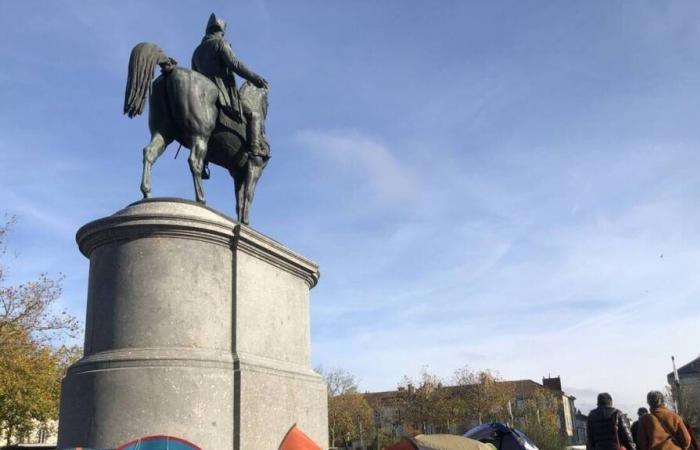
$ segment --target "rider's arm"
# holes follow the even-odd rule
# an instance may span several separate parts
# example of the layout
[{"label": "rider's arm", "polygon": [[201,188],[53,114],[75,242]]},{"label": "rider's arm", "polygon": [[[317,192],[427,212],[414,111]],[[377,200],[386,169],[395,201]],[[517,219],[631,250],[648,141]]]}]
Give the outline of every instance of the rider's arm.
[{"label": "rider's arm", "polygon": [[220,54],[225,64],[237,74],[247,80],[253,83],[257,83],[263,78],[249,69],[233,55],[233,52],[228,44],[223,44],[221,48]]}]

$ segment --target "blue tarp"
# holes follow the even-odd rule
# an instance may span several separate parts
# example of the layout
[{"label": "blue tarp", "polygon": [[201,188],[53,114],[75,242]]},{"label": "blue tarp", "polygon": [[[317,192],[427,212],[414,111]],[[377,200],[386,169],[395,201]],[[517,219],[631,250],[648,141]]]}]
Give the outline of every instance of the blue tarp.
[{"label": "blue tarp", "polygon": [[128,443],[118,447],[118,450],[201,450],[200,448],[182,439],[169,436],[149,436]]},{"label": "blue tarp", "polygon": [[[119,446],[117,450],[202,450],[198,447],[182,439],[169,436],[150,436],[135,440],[121,446]],[[92,450],[87,448],[67,448],[61,450]]]},{"label": "blue tarp", "polygon": [[493,423],[482,424],[475,427],[466,432],[463,436],[483,442],[493,444],[497,450],[538,450],[537,446],[532,442],[526,434],[521,431],[499,422],[491,422]]}]

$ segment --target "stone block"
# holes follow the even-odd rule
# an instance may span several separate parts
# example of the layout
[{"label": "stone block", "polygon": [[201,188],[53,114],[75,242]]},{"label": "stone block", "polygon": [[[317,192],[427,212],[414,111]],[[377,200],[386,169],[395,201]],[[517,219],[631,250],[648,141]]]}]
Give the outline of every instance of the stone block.
[{"label": "stone block", "polygon": [[295,423],[324,448],[327,443],[327,403],[325,383],[310,369],[309,290],[318,282],[318,266],[275,241],[211,209],[178,198],[140,201],[109,217],[89,223],[78,231],[77,238],[80,249],[90,262],[84,357],[70,368],[62,386],[58,446],[67,447],[113,448],[139,437],[162,434],[183,438],[207,450],[276,449]]}]

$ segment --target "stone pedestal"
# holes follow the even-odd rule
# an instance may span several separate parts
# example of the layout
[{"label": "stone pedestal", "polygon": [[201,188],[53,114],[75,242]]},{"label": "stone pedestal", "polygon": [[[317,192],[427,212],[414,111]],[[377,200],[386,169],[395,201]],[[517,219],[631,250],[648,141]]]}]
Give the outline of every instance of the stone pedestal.
[{"label": "stone pedestal", "polygon": [[81,252],[90,259],[90,268],[84,357],[70,368],[62,386],[58,447],[115,448],[133,439],[153,435],[168,435],[185,439],[206,450],[275,450],[295,423],[323,448],[328,443],[326,385],[310,368],[309,290],[318,281],[318,266],[280,244],[212,210],[184,200],[157,199],[138,202],[112,216],[89,223],[78,231],[77,238]]}]

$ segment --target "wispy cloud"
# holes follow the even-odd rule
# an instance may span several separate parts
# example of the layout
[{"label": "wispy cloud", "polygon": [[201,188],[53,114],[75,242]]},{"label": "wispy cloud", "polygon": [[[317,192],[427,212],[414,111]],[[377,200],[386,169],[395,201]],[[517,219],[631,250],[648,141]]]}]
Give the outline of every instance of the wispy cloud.
[{"label": "wispy cloud", "polygon": [[303,130],[297,134],[298,143],[313,152],[316,157],[321,158],[334,165],[334,171],[340,175],[357,179],[359,184],[367,194],[367,201],[394,202],[400,202],[415,201],[420,192],[420,181],[417,173],[398,159],[392,150],[385,145],[363,133],[345,130],[333,131]]},{"label": "wispy cloud", "polygon": [[[488,217],[468,211],[447,220],[444,213],[415,222],[397,224],[392,236],[383,238],[382,256],[363,259],[362,252],[343,261],[327,260],[325,283],[331,283],[332,297],[322,291],[313,313],[316,323],[315,355],[328,364],[339,356],[334,349],[352,344],[339,363],[360,368],[366,388],[389,389],[400,377],[395,368],[416,372],[426,363],[445,377],[462,363],[499,369],[506,377],[538,379],[550,372],[563,375],[565,386],[594,386],[612,392],[620,406],[632,412],[646,390],[665,384],[663,365],[669,353],[653,343],[661,335],[677,336],[691,358],[690,342],[700,341],[700,334],[689,325],[700,320],[700,309],[694,300],[700,292],[700,283],[694,282],[687,269],[700,265],[700,241],[692,231],[700,220],[694,209],[694,193],[689,189],[691,173],[671,180],[653,175],[672,158],[682,158],[694,151],[681,145],[665,156],[633,149],[611,160],[601,154],[587,164],[566,166],[548,157],[534,174],[516,174],[506,182],[500,177],[472,177],[473,184],[456,177],[444,177],[427,192],[447,197],[447,205],[459,198],[478,198],[475,192],[486,194],[485,208],[496,213]],[[374,236],[355,234],[349,240],[356,247],[371,249]],[[580,392],[580,407],[587,408],[595,403],[594,388]],[[592,371],[591,363],[624,359],[625,364]],[[659,322],[659,317],[683,309],[683,320]],[[631,371],[635,377],[622,389],[616,380],[628,377]],[[582,187],[578,180],[586,180],[586,172],[597,181]],[[427,168],[422,175],[435,179],[433,168]],[[406,271],[405,278],[384,277],[393,270],[395,276]],[[604,174],[594,172],[601,163],[607,166]],[[647,370],[656,360],[660,370]],[[353,146],[345,135],[345,149]],[[529,183],[531,177],[538,177],[539,183]],[[617,189],[618,178],[626,181]],[[371,290],[364,285],[371,279]]]}]

